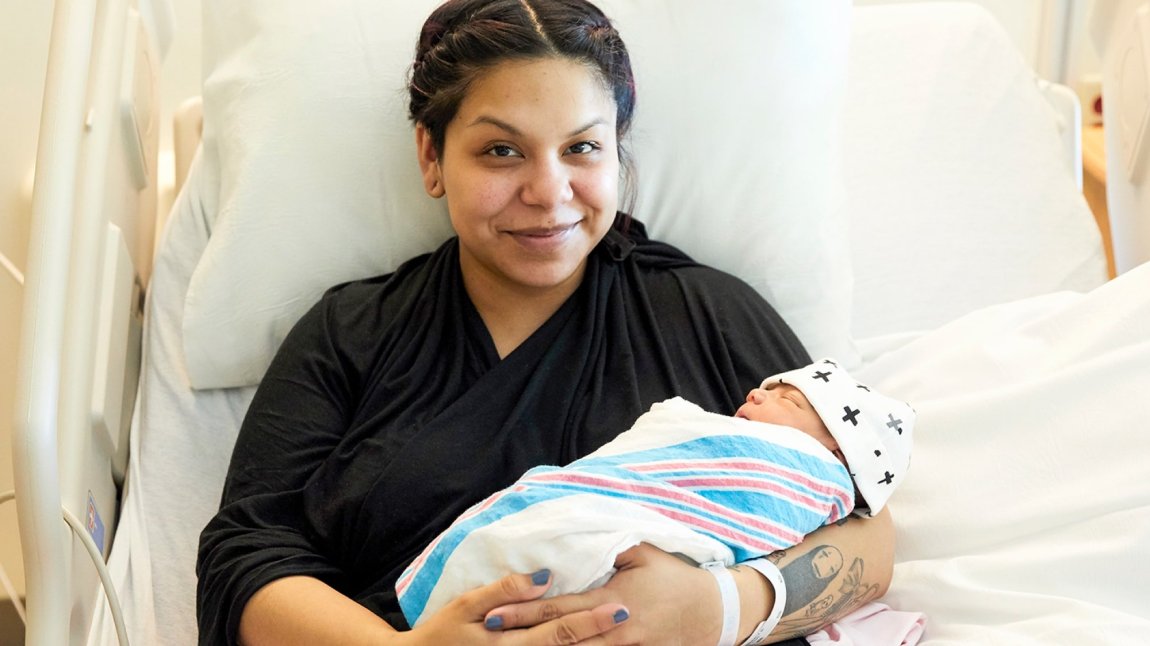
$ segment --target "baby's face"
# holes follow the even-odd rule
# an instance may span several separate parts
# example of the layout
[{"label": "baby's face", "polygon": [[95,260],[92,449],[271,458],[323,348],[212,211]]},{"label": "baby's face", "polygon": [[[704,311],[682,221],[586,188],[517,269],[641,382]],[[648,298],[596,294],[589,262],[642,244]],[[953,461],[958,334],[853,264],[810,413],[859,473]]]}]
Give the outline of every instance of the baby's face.
[{"label": "baby's face", "polygon": [[748,394],[745,403],[736,411],[735,416],[750,420],[794,427],[811,435],[831,451],[837,451],[838,444],[803,393],[796,387],[785,384],[771,384],[767,389],[761,388],[752,389]]}]

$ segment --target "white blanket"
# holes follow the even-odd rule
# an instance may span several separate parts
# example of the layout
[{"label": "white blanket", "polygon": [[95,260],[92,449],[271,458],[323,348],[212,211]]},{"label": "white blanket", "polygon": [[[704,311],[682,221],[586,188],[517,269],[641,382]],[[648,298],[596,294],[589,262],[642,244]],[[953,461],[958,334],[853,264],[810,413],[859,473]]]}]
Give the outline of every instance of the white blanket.
[{"label": "white blanket", "polygon": [[980,310],[881,357],[855,374],[886,392],[914,402],[919,416],[909,477],[890,500],[898,538],[894,583],[886,601],[897,608],[927,613],[925,643],[1034,644],[1129,644],[1150,642],[1150,390],[1150,265],[1145,265],[1087,294],[1054,294]]}]

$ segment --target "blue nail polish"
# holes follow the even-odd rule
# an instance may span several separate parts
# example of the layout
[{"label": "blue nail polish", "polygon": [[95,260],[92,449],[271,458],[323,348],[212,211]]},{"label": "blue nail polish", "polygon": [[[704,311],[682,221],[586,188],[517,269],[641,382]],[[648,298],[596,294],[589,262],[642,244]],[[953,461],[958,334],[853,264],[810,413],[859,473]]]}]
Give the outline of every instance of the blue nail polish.
[{"label": "blue nail polish", "polygon": [[533,585],[543,585],[547,583],[550,578],[551,573],[549,569],[542,569],[530,575]]},{"label": "blue nail polish", "polygon": [[625,621],[629,618],[629,612],[625,609],[619,609],[613,616],[614,623],[617,624],[621,623]]},{"label": "blue nail polish", "polygon": [[484,623],[486,629],[491,630],[497,630],[503,627],[504,620],[503,620],[502,616],[496,615],[488,616]]}]

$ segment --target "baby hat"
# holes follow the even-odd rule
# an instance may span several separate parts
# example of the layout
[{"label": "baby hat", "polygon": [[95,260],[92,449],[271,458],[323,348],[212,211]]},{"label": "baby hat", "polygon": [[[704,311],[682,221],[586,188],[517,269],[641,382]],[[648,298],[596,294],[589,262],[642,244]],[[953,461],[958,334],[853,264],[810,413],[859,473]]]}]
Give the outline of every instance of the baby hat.
[{"label": "baby hat", "polygon": [[868,509],[855,509],[860,515],[871,516],[881,510],[895,488],[902,480],[909,465],[915,412],[907,403],[883,395],[856,381],[832,359],[822,359],[805,367],[771,376],[762,382],[763,389],[772,384],[786,384],[796,387],[804,394],[836,440],[848,464],[848,469]]}]

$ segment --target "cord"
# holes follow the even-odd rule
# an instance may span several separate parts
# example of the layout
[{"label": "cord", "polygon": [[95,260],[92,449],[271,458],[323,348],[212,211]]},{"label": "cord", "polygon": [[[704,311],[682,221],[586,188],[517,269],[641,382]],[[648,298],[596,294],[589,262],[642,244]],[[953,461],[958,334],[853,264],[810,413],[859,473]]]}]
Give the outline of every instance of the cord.
[{"label": "cord", "polygon": [[[106,594],[108,603],[111,610],[119,644],[123,646],[130,646],[121,606],[109,573],[104,562],[101,552],[80,521],[70,512],[66,508],[62,508],[63,517],[75,536],[81,541],[95,566]],[[26,624],[26,618],[23,607],[13,589],[9,588],[9,592],[21,618]],[[0,505],[15,497],[14,490],[0,494]],[[3,576],[7,588],[11,585],[0,563],[0,572]]]},{"label": "cord", "polygon": [[[22,623],[27,624],[25,609],[23,604],[11,580],[8,575],[3,563],[0,563],[0,583],[12,601],[14,607]],[[15,491],[9,491],[0,494],[0,505],[14,499],[15,495]]]},{"label": "cord", "polygon": [[109,573],[105,565],[100,550],[79,520],[66,509],[62,508],[64,519],[87,550],[96,568],[107,597],[120,646],[129,646],[129,643],[121,606]]},{"label": "cord", "polygon": [[23,286],[25,282],[23,274],[7,256],[0,252],[0,263],[4,268],[12,277],[17,283]]}]

